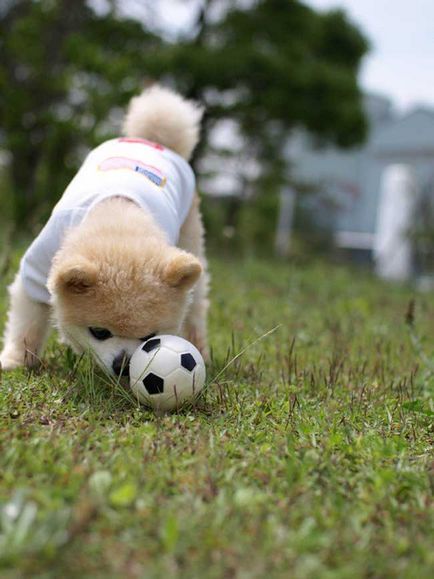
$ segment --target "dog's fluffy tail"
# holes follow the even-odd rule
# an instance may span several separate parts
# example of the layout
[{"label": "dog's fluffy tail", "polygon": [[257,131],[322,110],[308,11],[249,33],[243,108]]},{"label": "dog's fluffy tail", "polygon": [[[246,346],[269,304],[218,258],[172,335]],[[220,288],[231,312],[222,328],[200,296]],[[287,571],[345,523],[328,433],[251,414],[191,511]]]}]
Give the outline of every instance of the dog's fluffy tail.
[{"label": "dog's fluffy tail", "polygon": [[161,144],[173,150],[185,158],[189,159],[199,139],[200,125],[203,109],[195,102],[186,100],[176,93],[159,85],[154,85],[144,91],[138,96],[131,99],[124,122],[123,129],[126,136],[144,138]]}]

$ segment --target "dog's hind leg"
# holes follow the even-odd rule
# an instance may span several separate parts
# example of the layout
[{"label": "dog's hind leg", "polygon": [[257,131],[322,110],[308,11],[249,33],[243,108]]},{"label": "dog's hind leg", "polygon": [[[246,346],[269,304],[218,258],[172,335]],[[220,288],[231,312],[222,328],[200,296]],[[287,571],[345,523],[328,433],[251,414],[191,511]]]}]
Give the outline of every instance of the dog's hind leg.
[{"label": "dog's hind leg", "polygon": [[19,273],[9,288],[10,298],[10,307],[3,340],[3,349],[0,355],[1,369],[10,370],[24,365],[30,367],[37,365],[48,333],[49,323],[49,306],[35,302],[29,298],[23,287]]},{"label": "dog's hind leg", "polygon": [[179,243],[179,247],[195,255],[200,261],[203,267],[203,272],[193,290],[192,300],[185,318],[183,326],[183,335],[197,347],[201,352],[205,359],[209,356],[208,348],[207,331],[208,294],[209,278],[205,249],[204,230],[200,211],[199,207],[200,201],[196,195],[189,213],[181,229]]}]

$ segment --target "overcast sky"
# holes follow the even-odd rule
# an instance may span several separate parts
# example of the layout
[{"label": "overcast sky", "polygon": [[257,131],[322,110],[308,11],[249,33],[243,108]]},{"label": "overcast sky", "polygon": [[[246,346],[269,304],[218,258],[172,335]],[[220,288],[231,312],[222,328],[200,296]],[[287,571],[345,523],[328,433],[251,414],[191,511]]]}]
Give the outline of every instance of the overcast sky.
[{"label": "overcast sky", "polygon": [[360,78],[362,86],[366,89],[391,96],[398,107],[406,110],[417,104],[424,104],[434,107],[434,0],[305,0],[307,4],[320,9],[339,6],[345,9],[350,16],[364,31],[370,40],[372,48],[363,65]]}]

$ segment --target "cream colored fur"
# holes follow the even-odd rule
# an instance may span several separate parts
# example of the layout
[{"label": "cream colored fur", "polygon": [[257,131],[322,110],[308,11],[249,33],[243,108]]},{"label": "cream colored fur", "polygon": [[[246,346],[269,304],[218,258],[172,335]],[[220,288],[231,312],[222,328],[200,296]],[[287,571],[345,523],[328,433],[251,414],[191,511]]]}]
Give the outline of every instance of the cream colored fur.
[{"label": "cream colored fur", "polygon": [[133,98],[130,103],[123,126],[125,134],[132,137],[143,137],[166,146],[185,158],[189,159],[199,139],[200,121],[203,113],[203,109],[191,101],[184,100],[180,95],[158,85],[154,85],[138,96]]},{"label": "cream colored fur", "polygon": [[[48,281],[48,288],[52,297],[52,318],[61,335],[78,353],[90,348],[99,363],[110,371],[116,357],[120,355],[130,356],[139,344],[141,338],[151,333],[182,333],[196,345],[206,357],[208,351],[206,329],[208,275],[206,269],[203,228],[197,198],[182,228],[178,248],[170,246],[152,216],[131,202],[121,197],[107,200],[97,205],[84,222],[66,234],[63,244],[54,258]],[[131,101],[124,125],[127,136],[144,138],[158,142],[189,158],[198,140],[201,108],[168,90],[157,86],[145,91]],[[22,365],[34,365],[41,355],[48,331],[49,307],[34,302],[25,294],[19,275],[10,288],[11,301],[0,360],[3,369],[7,370]],[[100,343],[90,335],[88,327],[108,328],[114,337]]]},{"label": "cream colored fur", "polygon": [[3,340],[4,346],[0,356],[1,369],[8,370],[25,365],[31,367],[37,364],[48,333],[49,306],[31,301],[25,292],[18,274],[9,289],[10,299],[10,308]]}]

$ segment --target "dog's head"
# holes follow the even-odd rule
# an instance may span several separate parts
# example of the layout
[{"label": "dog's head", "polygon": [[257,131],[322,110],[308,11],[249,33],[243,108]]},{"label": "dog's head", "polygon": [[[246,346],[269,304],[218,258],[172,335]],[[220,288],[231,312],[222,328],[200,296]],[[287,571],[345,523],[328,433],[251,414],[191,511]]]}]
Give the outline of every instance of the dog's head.
[{"label": "dog's head", "polygon": [[127,374],[129,358],[144,338],[156,333],[178,334],[187,308],[191,289],[201,273],[201,265],[193,255],[173,247],[162,246],[152,241],[145,247],[133,239],[107,245],[96,240],[93,245],[88,241],[77,248],[74,244],[61,250],[55,258],[49,278],[48,285],[52,298],[55,321],[60,333],[78,354],[89,349],[99,364],[116,376]]}]

